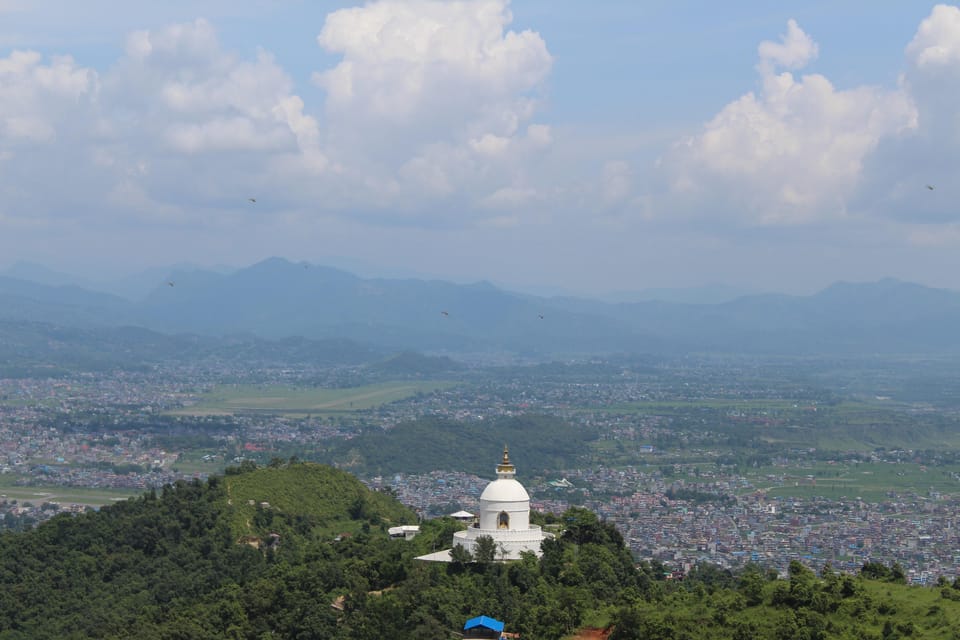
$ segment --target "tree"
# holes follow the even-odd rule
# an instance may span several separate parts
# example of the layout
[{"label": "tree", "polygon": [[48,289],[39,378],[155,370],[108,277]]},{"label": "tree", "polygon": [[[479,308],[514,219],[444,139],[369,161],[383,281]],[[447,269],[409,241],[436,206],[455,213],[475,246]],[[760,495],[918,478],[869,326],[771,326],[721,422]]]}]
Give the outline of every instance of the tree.
[{"label": "tree", "polygon": [[813,597],[816,589],[815,578],[815,574],[808,568],[798,561],[792,560],[789,565],[789,585],[790,603],[794,608],[810,606],[813,601]]},{"label": "tree", "polygon": [[898,562],[894,562],[891,567],[890,572],[889,581],[894,582],[900,584],[906,584],[906,575],[902,566]]},{"label": "tree", "polygon": [[860,572],[862,576],[872,579],[876,579],[880,580],[889,578],[890,571],[886,566],[879,562],[867,562],[862,567]]},{"label": "tree", "polygon": [[764,597],[763,590],[765,582],[763,577],[757,565],[751,563],[746,566],[740,577],[739,591],[744,595],[748,606],[755,606],[763,603]]},{"label": "tree", "polygon": [[474,557],[478,564],[489,564],[494,562],[497,549],[496,541],[490,536],[482,535],[477,537],[476,541]]},{"label": "tree", "polygon": [[571,507],[563,514],[563,520],[566,527],[562,536],[578,545],[588,543],[601,543],[603,539],[600,523],[595,513],[587,509],[579,507]]},{"label": "tree", "polygon": [[451,549],[450,553],[453,564],[460,566],[471,563],[474,559],[471,553],[461,544],[457,544]]}]

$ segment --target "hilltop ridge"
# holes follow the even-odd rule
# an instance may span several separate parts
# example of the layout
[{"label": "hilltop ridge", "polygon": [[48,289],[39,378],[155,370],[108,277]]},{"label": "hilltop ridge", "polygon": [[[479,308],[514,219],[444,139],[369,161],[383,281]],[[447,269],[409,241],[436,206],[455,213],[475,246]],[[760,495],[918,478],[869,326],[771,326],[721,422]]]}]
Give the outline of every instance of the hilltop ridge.
[{"label": "hilltop ridge", "polygon": [[608,629],[612,640],[678,637],[693,638],[892,637],[950,638],[960,621],[960,585],[943,581],[934,588],[905,586],[903,569],[870,563],[856,577],[827,571],[819,578],[798,562],[791,563],[789,579],[780,579],[751,565],[738,575],[705,563],[683,575],[655,562],[635,562],[617,528],[585,509],[573,507],[561,515],[531,513],[536,523],[551,526],[558,536],[543,543],[543,554],[504,564],[482,558],[461,558],[449,564],[418,563],[413,558],[447,544],[462,524],[447,517],[422,523],[414,540],[389,539],[386,528],[413,515],[388,495],[370,491],[346,473],[327,467],[279,460],[262,470],[245,463],[207,481],[180,482],[95,512],[58,516],[27,532],[0,536],[0,636],[13,639],[84,638],[164,640],[260,639],[266,637],[347,640],[448,638],[460,631],[465,620],[482,613],[503,621],[512,633],[551,640],[568,637],[584,624]]}]

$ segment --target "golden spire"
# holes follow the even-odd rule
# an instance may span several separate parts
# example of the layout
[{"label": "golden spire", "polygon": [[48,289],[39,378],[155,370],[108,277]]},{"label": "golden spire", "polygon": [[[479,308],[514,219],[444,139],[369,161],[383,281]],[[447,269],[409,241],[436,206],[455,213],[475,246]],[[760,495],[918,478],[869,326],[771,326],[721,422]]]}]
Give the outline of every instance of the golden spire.
[{"label": "golden spire", "polygon": [[501,463],[497,467],[497,473],[510,473],[515,472],[515,468],[512,464],[509,459],[509,453],[507,445],[505,444]]}]

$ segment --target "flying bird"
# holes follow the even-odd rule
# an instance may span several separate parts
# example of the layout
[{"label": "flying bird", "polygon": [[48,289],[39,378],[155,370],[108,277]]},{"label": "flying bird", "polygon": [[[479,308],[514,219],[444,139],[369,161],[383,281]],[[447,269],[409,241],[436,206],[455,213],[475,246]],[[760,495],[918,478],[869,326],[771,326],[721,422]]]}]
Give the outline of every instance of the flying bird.
[{"label": "flying bird", "polygon": [[174,287],[175,283],[174,281],[168,281],[167,284],[170,287]]},{"label": "flying bird", "polygon": [[449,316],[449,315],[448,311],[444,310],[440,313],[444,316]]},{"label": "flying bird", "polygon": [[934,190],[934,186],[929,184],[927,184],[926,187],[929,190]]},{"label": "flying bird", "polygon": [[538,314],[539,319],[544,319],[544,315],[542,314]]},{"label": "flying bird", "polygon": [[257,203],[256,198],[251,197],[247,200],[251,203]]}]

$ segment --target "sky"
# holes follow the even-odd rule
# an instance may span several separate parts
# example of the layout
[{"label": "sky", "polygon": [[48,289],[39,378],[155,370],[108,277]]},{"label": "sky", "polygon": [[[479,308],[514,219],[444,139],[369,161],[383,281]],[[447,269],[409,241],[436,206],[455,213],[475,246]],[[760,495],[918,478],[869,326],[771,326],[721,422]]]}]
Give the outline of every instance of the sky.
[{"label": "sky", "polygon": [[548,0],[379,0],[362,3],[298,0],[169,0],[160,4],[119,0],[0,0],[0,268],[25,260],[70,273],[104,278],[172,264],[245,266],[271,256],[347,268],[363,275],[428,277],[461,282],[488,280],[512,289],[593,294],[721,283],[746,289],[806,294],[838,281],[866,282],[891,277],[960,291],[960,8],[953,4],[843,0],[702,2],[611,0],[589,3]]}]

